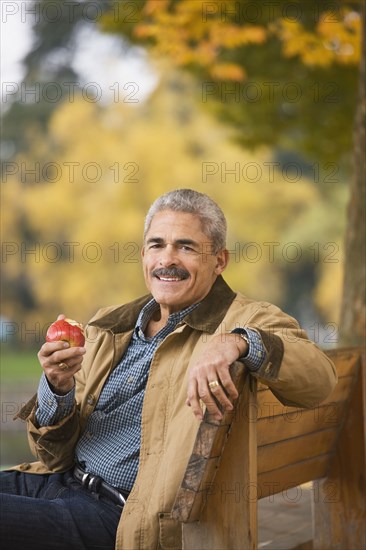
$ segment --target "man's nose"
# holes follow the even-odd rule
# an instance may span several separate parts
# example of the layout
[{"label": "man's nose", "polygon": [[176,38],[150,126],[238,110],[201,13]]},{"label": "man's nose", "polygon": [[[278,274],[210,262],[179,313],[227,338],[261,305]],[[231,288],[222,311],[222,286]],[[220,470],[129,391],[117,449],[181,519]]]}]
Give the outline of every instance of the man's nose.
[{"label": "man's nose", "polygon": [[173,265],[177,265],[178,261],[178,256],[176,247],[171,244],[166,244],[161,250],[159,261],[160,264],[165,267]]}]

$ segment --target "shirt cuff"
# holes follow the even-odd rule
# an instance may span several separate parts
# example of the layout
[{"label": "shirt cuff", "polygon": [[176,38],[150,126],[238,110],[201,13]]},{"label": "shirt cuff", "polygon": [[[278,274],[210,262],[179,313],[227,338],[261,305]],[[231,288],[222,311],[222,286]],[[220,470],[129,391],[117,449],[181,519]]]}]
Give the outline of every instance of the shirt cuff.
[{"label": "shirt cuff", "polygon": [[244,357],[239,357],[239,360],[244,363],[247,368],[252,371],[258,371],[263,364],[266,358],[266,351],[264,346],[260,334],[256,330],[246,327],[244,328],[237,328],[232,331],[234,333],[242,333],[246,335],[248,339],[249,343],[249,348],[247,353]]},{"label": "shirt cuff", "polygon": [[60,421],[71,413],[74,405],[75,389],[70,390],[66,395],[60,396],[53,393],[51,389],[44,373],[43,372],[38,389],[38,407],[36,413],[36,418],[40,427],[53,425]]}]

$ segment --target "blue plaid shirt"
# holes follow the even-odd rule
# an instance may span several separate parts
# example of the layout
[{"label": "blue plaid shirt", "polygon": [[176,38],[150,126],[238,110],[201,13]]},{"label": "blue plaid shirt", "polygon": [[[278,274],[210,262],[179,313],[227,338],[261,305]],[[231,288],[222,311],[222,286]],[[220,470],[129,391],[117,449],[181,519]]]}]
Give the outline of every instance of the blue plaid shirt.
[{"label": "blue plaid shirt", "polygon": [[[178,323],[199,304],[195,304],[170,315],[166,325],[152,338],[145,337],[144,330],[155,312],[160,308],[153,298],[140,312],[128,349],[108,378],[102,390],[96,407],[88,419],[86,427],[76,446],[76,459],[86,471],[98,475],[113,486],[128,491],[132,488],[138,470],[141,429],[141,417],[144,394],[151,361],[158,346],[166,336],[174,330]],[[38,391],[38,401],[37,420],[40,426],[53,425],[71,413],[74,403],[74,389],[64,396],[56,396],[50,389],[46,377],[42,375]],[[265,357],[265,351],[259,335],[255,330],[246,329],[250,343],[249,352],[243,360],[248,367],[254,370],[260,367]]]}]

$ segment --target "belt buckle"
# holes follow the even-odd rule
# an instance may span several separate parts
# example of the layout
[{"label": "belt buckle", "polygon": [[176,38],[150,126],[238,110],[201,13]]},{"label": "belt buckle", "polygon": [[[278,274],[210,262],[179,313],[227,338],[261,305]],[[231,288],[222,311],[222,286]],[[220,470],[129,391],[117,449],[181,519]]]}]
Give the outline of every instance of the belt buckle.
[{"label": "belt buckle", "polygon": [[82,486],[91,492],[98,492],[98,490],[101,480],[99,477],[86,472],[83,472],[82,477],[80,482]]},{"label": "belt buckle", "polygon": [[85,485],[88,490],[93,493],[98,493],[103,480],[99,476],[90,474],[87,480],[87,485]]},{"label": "belt buckle", "polygon": [[85,471],[82,475],[82,477],[81,482],[80,482],[83,487],[87,487],[88,479],[90,474],[86,472]]},{"label": "belt buckle", "polygon": [[[93,475],[87,472],[85,472],[81,469],[82,474],[81,477],[80,484],[86,489],[90,492],[103,494],[102,489],[103,485],[107,485],[99,476]],[[126,500],[122,493],[117,489],[111,486],[109,490],[114,496],[122,507],[126,504]],[[111,498],[109,493],[109,498]]]}]

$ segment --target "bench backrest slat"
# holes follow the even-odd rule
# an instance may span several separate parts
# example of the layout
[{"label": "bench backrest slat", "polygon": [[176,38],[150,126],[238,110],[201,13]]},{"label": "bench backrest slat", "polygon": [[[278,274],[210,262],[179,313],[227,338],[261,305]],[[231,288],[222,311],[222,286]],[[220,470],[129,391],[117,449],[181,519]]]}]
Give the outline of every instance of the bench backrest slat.
[{"label": "bench backrest slat", "polygon": [[326,476],[329,462],[329,454],[320,456],[285,466],[274,471],[264,473],[258,476],[257,485],[258,483],[258,498],[262,498],[279,493],[285,493],[292,488],[314,479],[318,479]]},{"label": "bench backrest slat", "polygon": [[338,434],[338,428],[331,428],[307,434],[299,438],[293,438],[263,446],[258,447],[258,477],[263,473],[267,472],[309,459],[331,453],[334,447]]}]

